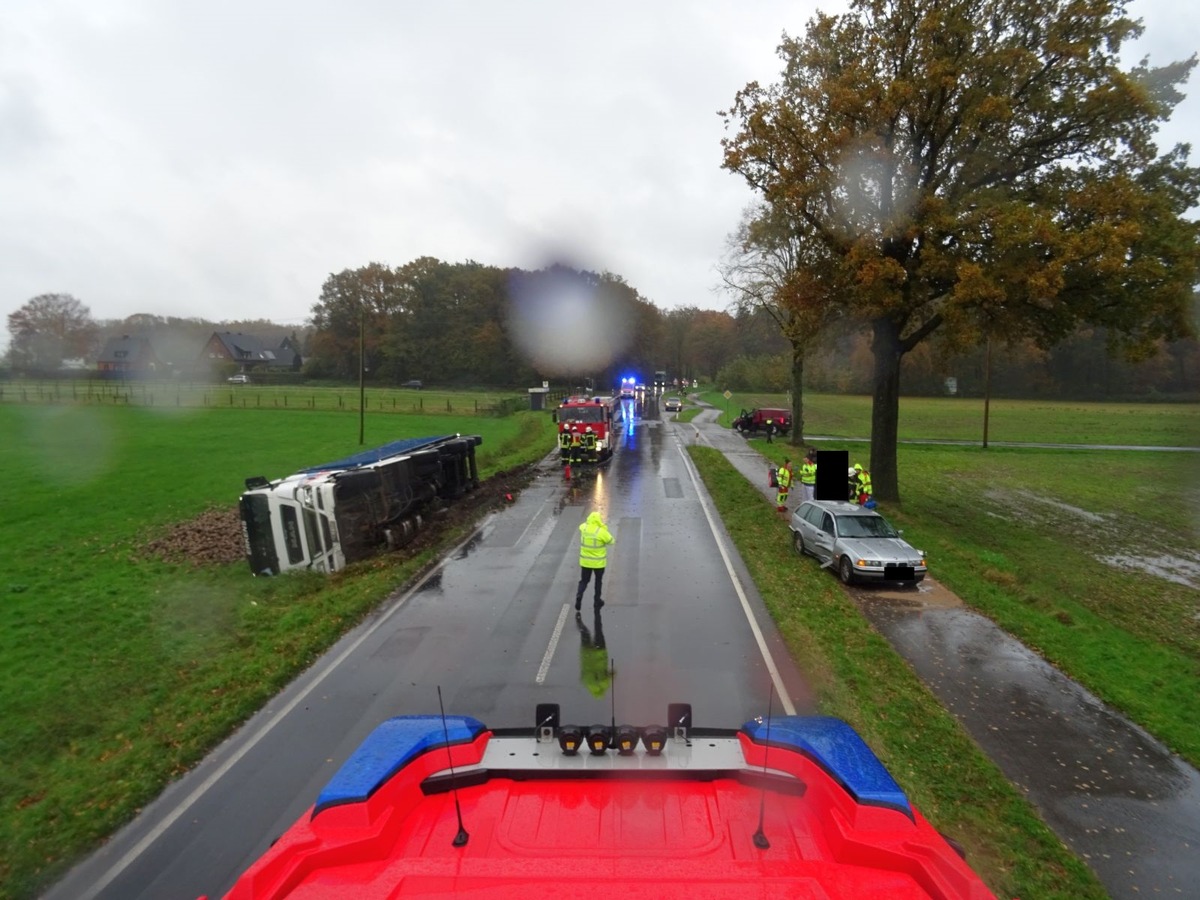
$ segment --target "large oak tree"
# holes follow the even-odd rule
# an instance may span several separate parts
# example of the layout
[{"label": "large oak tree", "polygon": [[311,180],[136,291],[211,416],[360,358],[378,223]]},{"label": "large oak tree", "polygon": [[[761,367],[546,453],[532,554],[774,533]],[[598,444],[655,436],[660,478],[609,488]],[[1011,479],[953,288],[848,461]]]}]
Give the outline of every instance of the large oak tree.
[{"label": "large oak tree", "polygon": [[1184,216],[1200,195],[1200,173],[1189,165],[1185,146],[1160,155],[1154,139],[1158,125],[1169,117],[1196,58],[1154,69],[1146,62],[1123,69],[1121,47],[1142,32],[1119,1],[1075,0],[853,0],[848,13],[812,19],[803,38],[785,37],[779,51],[785,67],[777,85],[748,84],[724,116],[733,133],[724,142],[724,167],[745,177],[772,209],[796,223],[797,238],[817,245],[813,277],[850,286],[825,296],[871,328],[874,362],[871,464],[877,496],[899,500],[896,457],[901,357],[937,330],[1030,337],[1048,347],[1084,322],[1103,326],[1129,354],[1188,331],[1187,306],[1197,274],[1198,225]]}]

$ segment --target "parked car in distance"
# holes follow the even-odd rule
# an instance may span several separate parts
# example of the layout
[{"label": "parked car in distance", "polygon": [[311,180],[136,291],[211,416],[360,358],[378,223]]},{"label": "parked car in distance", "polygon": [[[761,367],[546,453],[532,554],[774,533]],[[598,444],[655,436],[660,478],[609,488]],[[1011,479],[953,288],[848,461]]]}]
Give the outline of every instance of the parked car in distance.
[{"label": "parked car in distance", "polygon": [[421,390],[423,388],[423,384],[421,380],[414,379],[405,382],[400,385],[401,388]]},{"label": "parked car in distance", "polygon": [[233,384],[250,384],[250,377],[245,374],[236,374],[227,378],[227,382]]},{"label": "parked car in distance", "polygon": [[802,503],[792,515],[789,527],[793,536],[793,544],[798,555],[811,554],[827,566],[835,569],[844,584],[860,581],[888,582],[915,585],[924,579],[927,572],[927,563],[924,552],[909,545],[884,517],[874,511],[849,502],[813,500]]},{"label": "parked car in distance", "polygon": [[664,405],[665,412],[679,412],[682,408],[682,398],[675,396],[666,398]]},{"label": "parked car in distance", "polygon": [[732,427],[742,434],[762,432],[769,432],[777,434],[786,434],[790,431],[792,424],[791,411],[781,408],[758,408],[750,410],[743,409],[738,417],[734,421]]}]

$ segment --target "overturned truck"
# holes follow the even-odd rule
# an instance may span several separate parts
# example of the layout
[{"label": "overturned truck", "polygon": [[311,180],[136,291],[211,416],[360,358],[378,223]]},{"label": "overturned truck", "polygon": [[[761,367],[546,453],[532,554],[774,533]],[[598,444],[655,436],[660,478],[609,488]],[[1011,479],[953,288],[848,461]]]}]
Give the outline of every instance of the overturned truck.
[{"label": "overturned truck", "polygon": [[248,478],[239,504],[249,565],[254,575],[273,575],[298,568],[335,573],[350,563],[370,557],[380,551],[407,545],[421,528],[424,517],[440,502],[449,502],[478,487],[475,447],[483,442],[480,435],[451,435],[400,440],[335,461],[304,469],[274,482],[262,477]]}]

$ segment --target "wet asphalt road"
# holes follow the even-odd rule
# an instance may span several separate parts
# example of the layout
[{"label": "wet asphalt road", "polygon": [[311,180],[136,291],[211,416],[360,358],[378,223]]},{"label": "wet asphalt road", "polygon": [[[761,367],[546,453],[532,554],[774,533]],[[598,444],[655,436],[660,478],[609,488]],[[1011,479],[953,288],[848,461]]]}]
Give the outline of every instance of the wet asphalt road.
[{"label": "wet asphalt road", "polygon": [[[668,702],[692,702],[696,724],[735,727],[765,711],[773,685],[775,711],[807,711],[807,692],[698,482],[674,426],[661,424],[653,407],[647,420],[633,419],[612,462],[565,483],[558,465],[548,461],[536,481],[411,592],[391,599],[192,772],[172,786],[103,849],[79,865],[45,896],[54,900],[217,897],[308,807],[339,765],[375,725],[392,715],[436,712],[440,685],[448,713],[470,714],[493,726],[532,725],[536,702],[559,702],[565,722],[609,722],[614,697],[618,721],[664,723]],[[581,618],[576,620],[572,603],[578,574],[578,526],[592,509],[600,511],[614,534],[601,616],[592,615],[590,587]],[[605,654],[617,673],[614,685],[606,682]]]},{"label": "wet asphalt road", "polygon": [[[1023,790],[1058,836],[1089,864],[1113,898],[1200,897],[1200,774],[1150,735],[1114,711],[983,616],[963,607],[961,601],[930,577],[916,590],[856,587],[849,590],[875,628],[882,633],[1012,782]],[[741,437],[712,423],[717,410],[698,416],[688,438],[719,448],[773,502],[775,493],[766,487],[766,460]]]}]

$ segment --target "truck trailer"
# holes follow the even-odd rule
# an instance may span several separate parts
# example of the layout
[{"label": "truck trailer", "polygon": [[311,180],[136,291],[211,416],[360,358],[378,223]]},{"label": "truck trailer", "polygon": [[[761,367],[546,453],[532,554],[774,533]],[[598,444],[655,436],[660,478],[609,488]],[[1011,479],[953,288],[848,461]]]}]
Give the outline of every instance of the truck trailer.
[{"label": "truck trailer", "polygon": [[330,573],[384,550],[404,546],[417,534],[427,513],[439,502],[450,502],[479,486],[474,448],[483,442],[481,435],[450,435],[399,440],[335,461],[303,469],[273,482],[261,476],[248,478],[239,504],[248,561],[253,575],[275,575],[294,569],[310,569]]}]

